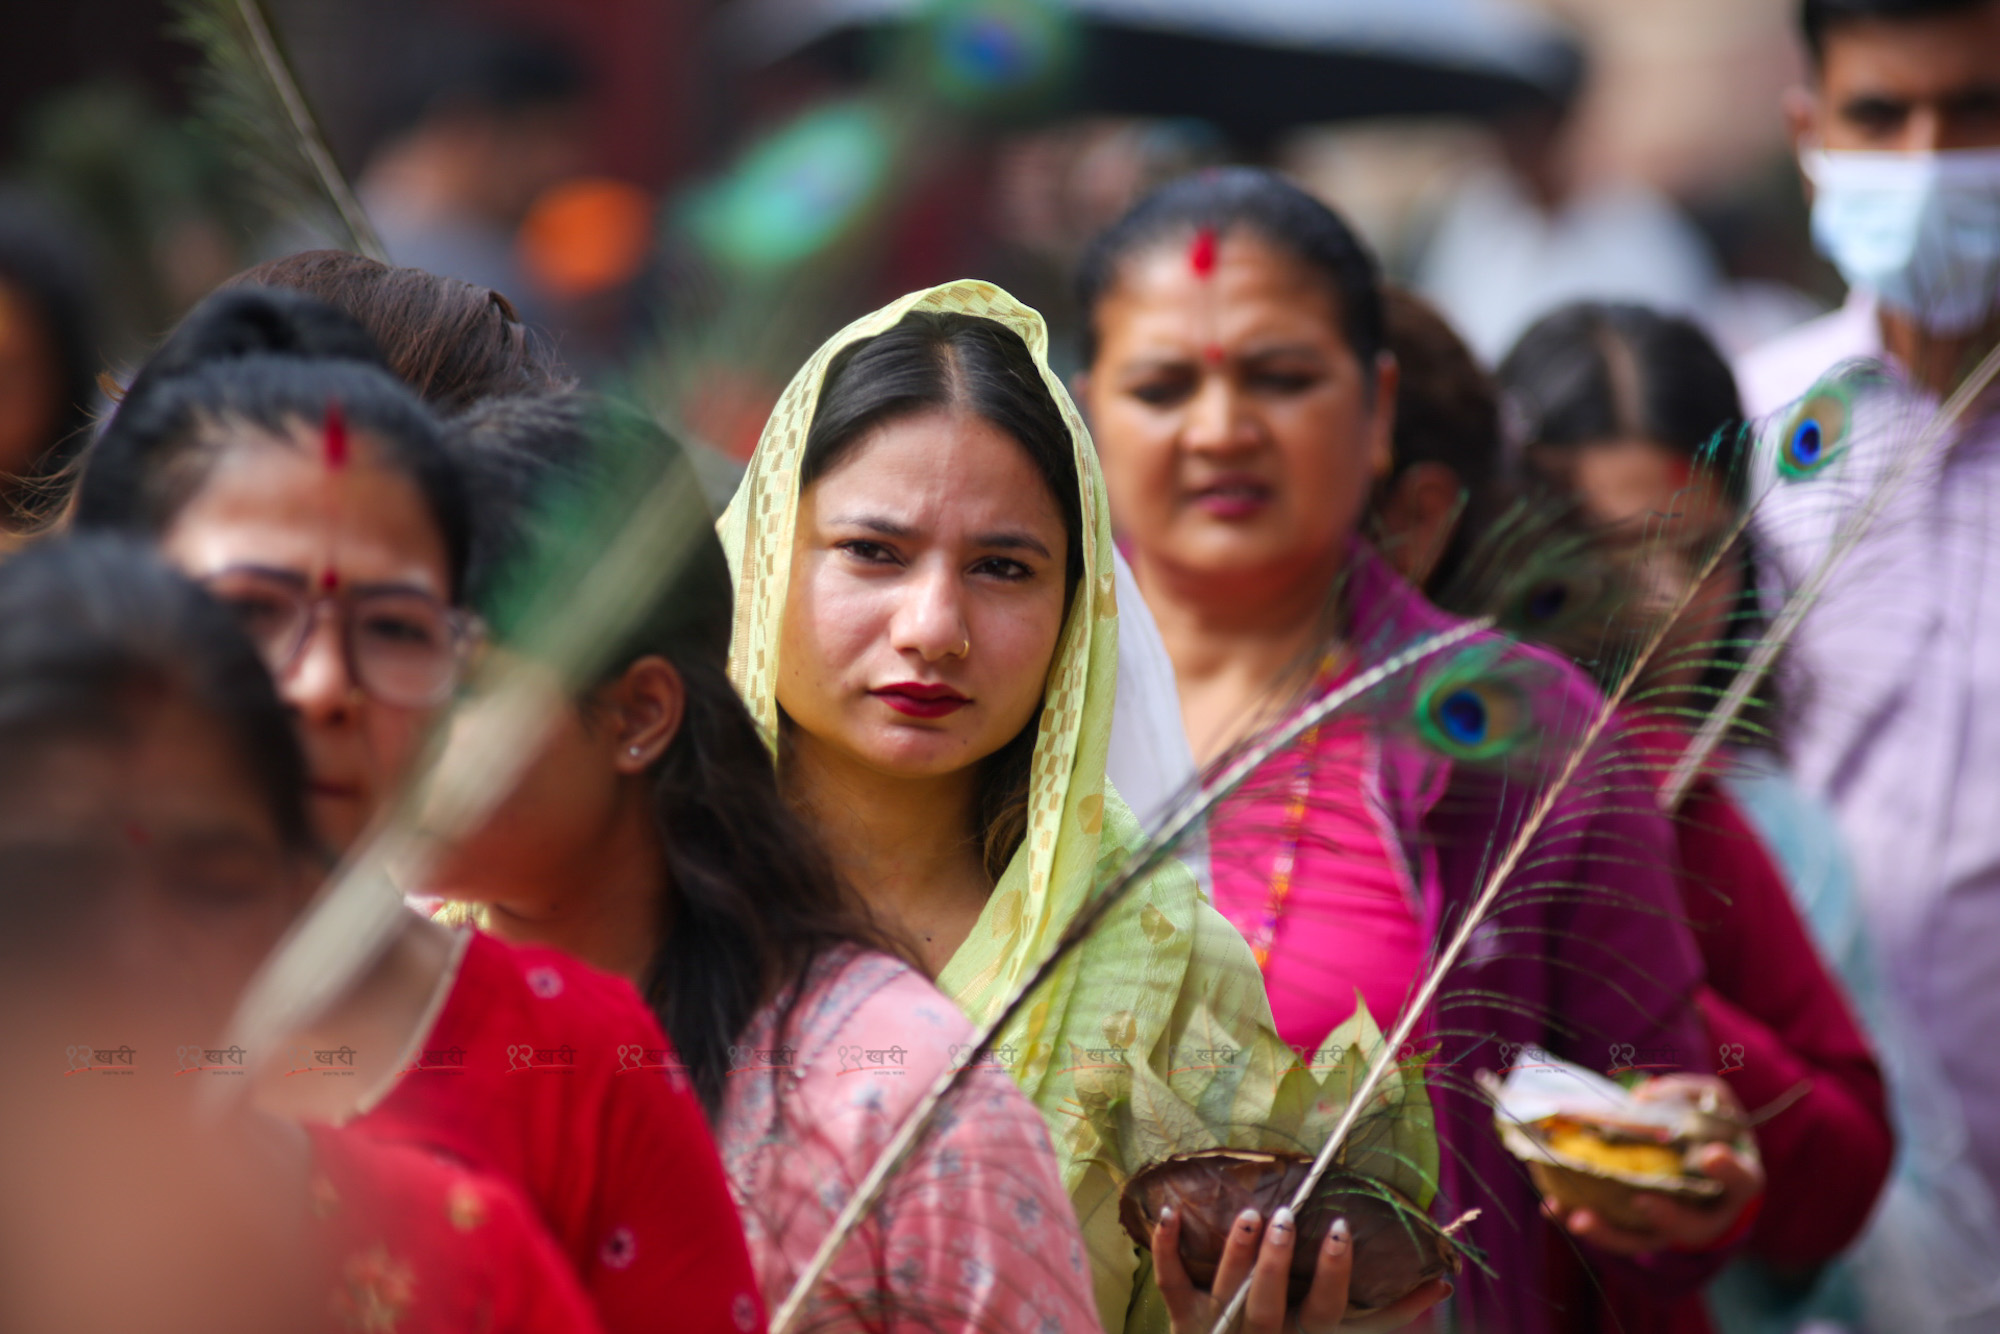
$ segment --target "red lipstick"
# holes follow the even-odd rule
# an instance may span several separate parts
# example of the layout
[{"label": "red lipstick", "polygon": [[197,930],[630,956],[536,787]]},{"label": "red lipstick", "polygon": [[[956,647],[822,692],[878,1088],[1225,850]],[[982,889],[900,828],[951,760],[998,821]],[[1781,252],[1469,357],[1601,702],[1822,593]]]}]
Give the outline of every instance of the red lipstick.
[{"label": "red lipstick", "polygon": [[944,684],[905,682],[874,689],[869,692],[891,708],[905,715],[920,718],[939,718],[947,716],[970,703],[970,698]]}]

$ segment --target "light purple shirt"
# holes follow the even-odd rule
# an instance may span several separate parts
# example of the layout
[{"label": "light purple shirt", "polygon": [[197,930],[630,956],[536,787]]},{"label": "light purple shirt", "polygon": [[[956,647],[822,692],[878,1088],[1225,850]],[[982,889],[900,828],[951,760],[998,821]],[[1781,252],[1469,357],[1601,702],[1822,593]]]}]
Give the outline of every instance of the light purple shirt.
[{"label": "light purple shirt", "polygon": [[[1854,856],[1863,917],[1891,989],[1920,1034],[1928,1038],[1963,1106],[1973,1158],[1990,1186],[2000,1191],[2000,411],[1989,401],[1928,447],[1840,565],[1788,650],[1784,675],[1790,757],[1799,781],[1834,805]],[[1872,301],[1861,298],[1746,357],[1738,371],[1748,410],[1771,420],[1759,439],[1752,482],[1764,582],[1773,599],[1800,586],[1888,471],[1915,448],[1938,403],[1886,360]],[[1776,466],[1792,405],[1838,364],[1872,357],[1881,374],[1859,383],[1845,443],[1812,475],[1788,479]]]}]

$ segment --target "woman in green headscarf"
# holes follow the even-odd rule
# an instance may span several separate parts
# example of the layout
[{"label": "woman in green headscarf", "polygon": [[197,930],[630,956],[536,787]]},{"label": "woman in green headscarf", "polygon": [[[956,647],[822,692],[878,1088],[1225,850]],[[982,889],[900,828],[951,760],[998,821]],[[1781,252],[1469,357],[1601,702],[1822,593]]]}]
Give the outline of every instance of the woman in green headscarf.
[{"label": "woman in green headscarf", "polygon": [[[1073,404],[1047,363],[1043,320],[993,285],[965,280],[911,295],[853,324],[825,344],[789,384],[720,528],[738,583],[730,675],[777,748],[786,792],[816,825],[853,888],[975,1022],[989,1017],[1055,944],[1102,873],[1139,843],[1136,820],[1104,777],[1119,633],[1108,512],[1095,452]],[[1244,940],[1205,903],[1185,868],[1171,863],[1134,893],[1001,1036],[996,1054],[1048,1118],[1065,1180],[1089,1244],[1099,1310],[1108,1330],[1128,1327],[1144,1266],[1117,1219],[1117,1167],[1133,1165],[1117,1126],[1130,1126],[1135,1078],[1214,1107],[1213,1053],[1256,1051],[1230,1074],[1226,1111],[1253,1121],[1268,1109],[1282,1070],[1258,1035],[1272,1023],[1259,972]]]}]

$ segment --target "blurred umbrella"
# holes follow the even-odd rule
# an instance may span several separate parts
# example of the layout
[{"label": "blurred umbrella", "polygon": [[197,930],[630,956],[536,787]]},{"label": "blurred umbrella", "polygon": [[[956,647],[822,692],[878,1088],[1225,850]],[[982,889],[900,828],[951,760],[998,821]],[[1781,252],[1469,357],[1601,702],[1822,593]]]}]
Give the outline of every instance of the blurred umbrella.
[{"label": "blurred umbrella", "polygon": [[1095,113],[1208,119],[1240,139],[1262,139],[1297,125],[1366,117],[1442,115],[1485,117],[1539,102],[1567,100],[1582,70],[1579,49],[1561,25],[1514,0],[738,0],[723,16],[722,37],[736,59],[754,67],[801,55],[856,73],[877,71],[889,51],[923,62],[944,95],[969,82],[1042,91],[1033,106],[1043,114]]}]

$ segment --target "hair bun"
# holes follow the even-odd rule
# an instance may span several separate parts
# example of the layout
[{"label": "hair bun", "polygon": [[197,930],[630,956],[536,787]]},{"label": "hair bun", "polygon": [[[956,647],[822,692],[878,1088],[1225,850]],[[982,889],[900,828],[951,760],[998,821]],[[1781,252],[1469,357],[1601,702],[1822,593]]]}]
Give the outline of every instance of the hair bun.
[{"label": "hair bun", "polygon": [[168,337],[129,389],[127,398],[141,394],[146,385],[190,373],[205,364],[263,356],[354,361],[389,370],[377,342],[356,321],[328,304],[298,293],[270,288],[240,288],[218,291],[201,302]]}]

